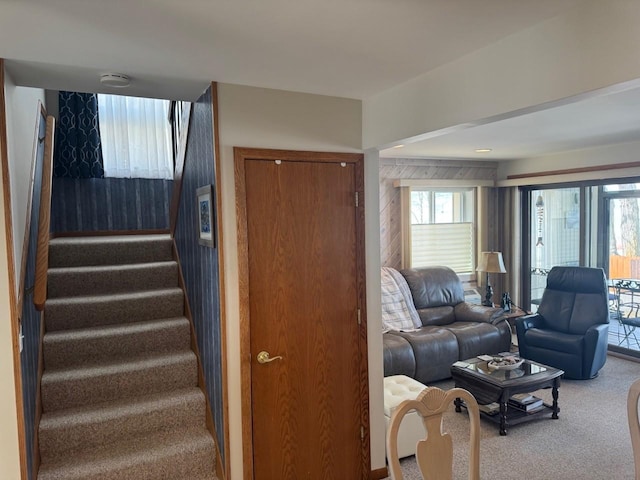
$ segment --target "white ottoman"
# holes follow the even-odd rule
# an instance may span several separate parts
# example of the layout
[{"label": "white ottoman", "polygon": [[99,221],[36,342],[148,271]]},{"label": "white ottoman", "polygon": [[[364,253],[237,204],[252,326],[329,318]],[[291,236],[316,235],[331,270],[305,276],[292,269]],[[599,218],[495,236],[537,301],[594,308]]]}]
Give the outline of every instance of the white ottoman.
[{"label": "white ottoman", "polygon": [[[391,416],[399,404],[405,400],[415,400],[420,392],[426,388],[426,386],[411,378],[403,375],[384,377],[384,409],[386,429],[388,431]],[[398,454],[400,458],[414,455],[417,442],[425,438],[426,433],[421,416],[414,410],[405,415],[400,426],[398,433]]]}]

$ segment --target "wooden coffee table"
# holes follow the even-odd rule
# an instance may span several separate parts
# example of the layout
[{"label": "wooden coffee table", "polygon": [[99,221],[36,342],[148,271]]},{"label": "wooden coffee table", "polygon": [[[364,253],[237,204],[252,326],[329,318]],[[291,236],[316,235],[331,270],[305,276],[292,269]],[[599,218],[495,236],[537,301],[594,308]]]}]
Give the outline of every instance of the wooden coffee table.
[{"label": "wooden coffee table", "polygon": [[[561,377],[564,371],[532,361],[526,360],[517,368],[513,370],[490,370],[487,365],[487,361],[476,358],[458,362],[451,367],[451,373],[456,387],[464,388],[472,394],[480,405],[485,405],[495,402],[499,403],[499,413],[493,416],[481,411],[481,416],[499,425],[500,435],[507,435],[508,426],[526,422],[552,412],[551,418],[557,419],[560,410],[558,404],[558,392]],[[543,388],[552,388],[553,405],[544,404],[544,408],[533,413],[527,413],[512,407],[508,406],[509,397],[518,393],[529,393]],[[459,398],[455,400],[456,411],[460,412],[463,404]]]}]

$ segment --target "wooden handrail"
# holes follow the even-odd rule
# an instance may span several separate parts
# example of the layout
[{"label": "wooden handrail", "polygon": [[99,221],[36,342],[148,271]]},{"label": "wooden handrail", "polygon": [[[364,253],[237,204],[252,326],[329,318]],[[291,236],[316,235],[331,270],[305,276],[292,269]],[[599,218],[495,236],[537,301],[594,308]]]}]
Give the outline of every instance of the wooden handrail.
[{"label": "wooden handrail", "polygon": [[41,198],[39,216],[35,271],[34,302],[36,309],[41,312],[44,308],[47,294],[48,257],[49,251],[51,200],[52,175],[55,120],[51,115],[47,117],[44,157],[42,176]]}]

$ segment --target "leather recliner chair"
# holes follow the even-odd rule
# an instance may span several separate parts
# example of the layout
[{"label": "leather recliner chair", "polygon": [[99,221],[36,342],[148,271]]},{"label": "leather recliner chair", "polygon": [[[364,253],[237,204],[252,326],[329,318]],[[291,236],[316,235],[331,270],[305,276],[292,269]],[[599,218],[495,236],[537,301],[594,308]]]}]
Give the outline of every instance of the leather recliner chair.
[{"label": "leather recliner chair", "polygon": [[608,307],[608,292],[605,274],[601,268],[574,267],[553,267],[547,278],[547,284],[537,314],[523,317],[516,320],[516,327],[520,356],[524,358],[564,370],[566,379],[587,379],[594,378],[605,363],[607,351],[609,314]]}]

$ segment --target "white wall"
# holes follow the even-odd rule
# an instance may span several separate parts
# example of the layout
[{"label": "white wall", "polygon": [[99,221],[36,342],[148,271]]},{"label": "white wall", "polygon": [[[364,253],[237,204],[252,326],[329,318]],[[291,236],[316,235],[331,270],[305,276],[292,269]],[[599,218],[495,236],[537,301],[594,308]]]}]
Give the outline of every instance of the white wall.
[{"label": "white wall", "polygon": [[[0,390],[0,435],[0,477],[9,480],[18,480],[20,476],[19,448],[15,382],[11,327],[13,319],[11,317],[11,302],[10,289],[15,288],[10,283],[9,275],[10,253],[13,247],[12,245],[7,245],[6,233],[4,194],[4,187],[5,183],[0,168],[0,382],[3,386]],[[0,136],[0,143],[4,140]],[[0,88],[4,88],[1,84]]]},{"label": "white wall", "polygon": [[[240,350],[237,241],[233,147],[272,148],[295,150],[361,152],[361,102],[354,100],[224,84],[218,86],[221,163],[222,214],[227,310],[227,358],[229,390],[230,444],[227,448],[233,479],[242,478],[242,460],[240,366]],[[370,411],[372,420],[371,435],[372,469],[384,468],[384,427],[382,401],[382,345],[379,324],[379,261],[378,169],[377,154],[366,158],[365,173],[367,282],[367,298],[369,330],[369,365],[371,394]]]},{"label": "white wall", "polygon": [[640,78],[640,57],[637,53],[637,46],[640,42],[640,3],[636,0],[588,0],[564,14],[507,37],[500,41],[363,101],[363,147],[367,148],[388,145],[400,140],[454,126],[477,121],[584,93]]},{"label": "white wall", "polygon": [[38,102],[44,103],[44,90],[39,89],[16,86],[9,75],[5,71],[5,85],[8,144],[9,170],[12,207],[12,214],[14,259],[16,275],[16,292],[19,283],[26,221],[28,196],[31,179],[32,160],[33,160],[36,123],[39,117]]}]

